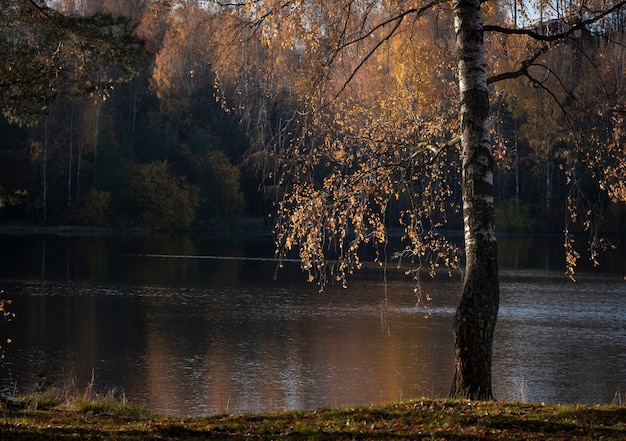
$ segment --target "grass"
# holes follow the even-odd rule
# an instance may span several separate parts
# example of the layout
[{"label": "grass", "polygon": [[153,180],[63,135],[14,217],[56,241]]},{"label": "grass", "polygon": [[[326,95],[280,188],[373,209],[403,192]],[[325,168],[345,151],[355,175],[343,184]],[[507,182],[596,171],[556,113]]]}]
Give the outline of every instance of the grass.
[{"label": "grass", "polygon": [[91,380],[84,389],[77,388],[75,379],[70,378],[64,383],[62,388],[42,385],[34,392],[20,397],[7,397],[0,406],[2,413],[20,412],[24,413],[42,411],[54,411],[58,412],[67,411],[89,414],[112,415],[130,418],[139,419],[149,412],[131,404],[127,399],[123,390],[115,388],[101,392],[95,391],[95,373],[92,369]]},{"label": "grass", "polygon": [[77,401],[73,408],[64,403],[49,407],[4,407],[0,413],[0,440],[125,440],[129,441],[150,440],[260,439],[313,440],[464,440],[626,440],[626,405],[548,405],[527,403],[485,402],[422,399],[384,405],[309,411],[295,411],[249,415],[228,415],[182,419],[158,415],[134,408],[119,395],[109,394],[109,396],[93,396],[89,405]]}]

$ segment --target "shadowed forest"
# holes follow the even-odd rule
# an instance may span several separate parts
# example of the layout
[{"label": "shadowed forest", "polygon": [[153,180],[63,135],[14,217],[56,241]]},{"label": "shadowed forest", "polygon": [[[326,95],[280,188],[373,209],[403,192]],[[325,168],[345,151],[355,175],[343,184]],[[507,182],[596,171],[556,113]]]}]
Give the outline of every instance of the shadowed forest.
[{"label": "shadowed forest", "polygon": [[[0,209],[0,220],[6,223],[18,222],[163,229],[206,228],[235,216],[263,216],[270,224],[287,186],[275,157],[294,144],[299,132],[320,144],[337,142],[315,133],[309,126],[323,124],[357,143],[386,136],[386,145],[401,145],[405,159],[424,147],[423,138],[447,147],[426,169],[425,176],[441,180],[435,191],[418,177],[406,179],[408,190],[393,188],[385,222],[394,227],[416,203],[410,194],[426,195],[421,209],[441,212],[427,214],[450,229],[462,229],[460,177],[456,147],[447,141],[456,133],[458,107],[454,33],[449,17],[432,8],[420,21],[407,22],[394,38],[370,56],[367,43],[353,44],[354,59],[332,60],[341,67],[323,75],[325,87],[312,100],[310,83],[322,77],[313,71],[324,68],[308,42],[293,43],[297,25],[272,28],[266,24],[241,30],[228,12],[207,2],[116,1],[60,0],[53,3],[54,8],[83,17],[98,13],[129,17],[134,34],[144,41],[145,55],[134,60],[137,76],[129,82],[81,96],[60,94],[32,124],[0,123],[0,187],[24,192],[21,199]],[[539,44],[525,75],[491,85],[491,122],[494,145],[497,223],[499,230],[521,232],[562,232],[569,218],[575,231],[592,228],[615,232],[624,218],[620,181],[626,166],[618,160],[623,154],[626,15],[620,10],[569,34],[545,50]],[[542,36],[556,35],[572,24],[569,11],[550,9],[547,20],[517,11],[515,4],[485,4],[485,15],[490,23],[510,26],[513,19]],[[513,35],[488,33],[488,59],[492,77],[521,68],[502,56],[530,50]],[[320,123],[307,118],[305,101],[325,103],[334,116]],[[347,152],[318,153],[340,164]],[[363,151],[361,159],[376,156],[380,143]],[[568,204],[578,206],[571,220]],[[317,45],[333,43],[330,37]]]}]

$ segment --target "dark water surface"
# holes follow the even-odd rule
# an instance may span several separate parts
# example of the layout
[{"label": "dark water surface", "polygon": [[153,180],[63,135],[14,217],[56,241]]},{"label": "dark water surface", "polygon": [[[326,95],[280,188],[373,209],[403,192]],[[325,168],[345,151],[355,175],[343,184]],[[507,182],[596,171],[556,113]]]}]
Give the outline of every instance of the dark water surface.
[{"label": "dark water surface", "polygon": [[[191,236],[81,237],[0,235],[0,286],[4,297],[12,299],[16,320],[0,328],[1,337],[12,339],[0,368],[0,391],[4,394],[25,393],[47,384],[86,387],[94,375],[96,388],[122,388],[128,400],[171,415],[194,415],[365,404],[423,396],[446,396],[452,379],[452,318],[459,294],[460,277],[425,279],[421,288],[433,299],[426,310],[415,305],[414,283],[399,270],[389,269],[386,287],[381,269],[369,268],[350,281],[348,290],[333,285],[321,294],[315,285],[306,283],[296,263],[287,262],[274,281],[276,262],[266,259],[272,255],[272,239],[221,240]],[[588,272],[584,265],[575,284],[563,276],[562,238],[500,238],[502,299],[494,349],[494,387],[498,399],[551,402],[610,402],[619,397],[626,400],[626,256],[623,250],[604,257],[602,271]],[[380,307],[387,295],[388,309]]]}]

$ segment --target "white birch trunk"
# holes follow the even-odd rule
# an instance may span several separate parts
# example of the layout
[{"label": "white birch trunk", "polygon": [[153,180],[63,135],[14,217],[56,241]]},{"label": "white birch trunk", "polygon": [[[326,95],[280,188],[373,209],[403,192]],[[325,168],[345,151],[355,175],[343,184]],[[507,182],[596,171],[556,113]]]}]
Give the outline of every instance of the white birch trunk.
[{"label": "white birch trunk", "polygon": [[496,322],[499,300],[499,291],[493,191],[493,160],[491,146],[489,120],[489,103],[481,8],[481,0],[452,0],[459,59],[460,114],[462,157],[462,180],[466,269],[462,296],[454,319],[455,341],[455,376],[451,392],[452,396],[473,399],[489,399],[493,397],[491,382],[491,366],[493,333]]}]

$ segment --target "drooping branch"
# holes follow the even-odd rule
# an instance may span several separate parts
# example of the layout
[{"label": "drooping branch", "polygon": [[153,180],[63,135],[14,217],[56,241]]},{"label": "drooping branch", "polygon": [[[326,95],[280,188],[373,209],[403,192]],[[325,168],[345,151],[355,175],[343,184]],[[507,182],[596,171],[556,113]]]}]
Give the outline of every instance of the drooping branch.
[{"label": "drooping branch", "polygon": [[[407,16],[414,16],[418,18],[422,16],[428,11],[443,3],[443,0],[435,0],[417,8],[411,8],[400,12],[387,18],[366,31],[363,28],[357,37],[345,42],[340,42],[334,50],[327,64],[330,66],[342,51],[373,36],[376,32],[390,25],[392,29],[386,33],[382,38],[379,38],[373,48],[371,48],[352,71],[333,98],[333,100],[338,98],[345,90],[350,83],[367,62],[378,52],[380,48],[394,36]],[[345,34],[345,26],[343,31]]]},{"label": "drooping branch", "polygon": [[484,32],[495,32],[510,35],[519,35],[526,36],[534,40],[549,42],[553,42],[562,40],[574,34],[575,32],[587,29],[587,27],[596,23],[615,12],[626,8],[626,0],[621,0],[610,8],[599,11],[592,11],[591,14],[596,14],[591,17],[583,20],[579,19],[568,28],[562,31],[547,35],[539,32],[534,28],[510,28],[498,25],[483,25]]},{"label": "drooping branch", "polygon": [[[395,22],[393,27],[387,35],[377,41],[375,45],[361,60],[358,64],[355,69],[352,70],[346,81],[344,81],[341,87],[331,100],[331,101],[337,99],[345,90],[354,78],[367,62],[379,49],[382,46],[393,36],[402,23],[402,19],[400,19]],[[336,53],[337,55],[341,49],[338,49]]]}]

